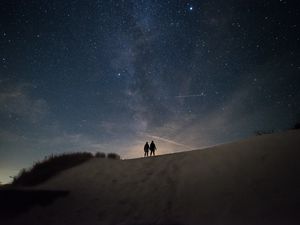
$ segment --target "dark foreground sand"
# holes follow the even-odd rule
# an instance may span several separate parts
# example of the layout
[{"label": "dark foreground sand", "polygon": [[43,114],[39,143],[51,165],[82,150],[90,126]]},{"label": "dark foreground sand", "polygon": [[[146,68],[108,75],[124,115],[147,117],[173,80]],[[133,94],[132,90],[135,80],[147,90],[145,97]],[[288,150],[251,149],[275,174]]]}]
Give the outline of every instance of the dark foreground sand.
[{"label": "dark foreground sand", "polygon": [[243,141],[214,147],[203,150],[198,150],[143,159],[124,160],[120,161],[104,159],[94,159],[64,172],[43,184],[30,190],[6,191],[0,191],[0,224],[41,225],[55,224],[60,225],[75,225],[80,224],[93,225],[97,224],[106,225],[144,225],[148,224],[175,225],[295,225],[300,223],[300,131],[290,131],[285,133],[254,137]]}]

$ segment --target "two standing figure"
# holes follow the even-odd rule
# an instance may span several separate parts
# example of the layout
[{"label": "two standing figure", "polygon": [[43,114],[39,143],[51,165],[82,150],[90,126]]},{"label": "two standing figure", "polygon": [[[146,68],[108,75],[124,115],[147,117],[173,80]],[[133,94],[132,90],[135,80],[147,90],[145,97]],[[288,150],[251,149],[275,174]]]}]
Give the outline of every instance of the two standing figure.
[{"label": "two standing figure", "polygon": [[151,155],[155,156],[155,150],[157,149],[153,141],[150,143],[150,147],[147,141],[144,147],[144,157],[148,156],[149,151],[150,149],[150,156],[153,156]]}]

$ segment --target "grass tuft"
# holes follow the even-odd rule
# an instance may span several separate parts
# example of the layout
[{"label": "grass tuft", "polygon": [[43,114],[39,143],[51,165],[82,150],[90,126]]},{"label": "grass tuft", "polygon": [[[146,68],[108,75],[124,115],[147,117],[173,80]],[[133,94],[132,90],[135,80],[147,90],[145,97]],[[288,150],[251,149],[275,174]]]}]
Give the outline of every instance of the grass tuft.
[{"label": "grass tuft", "polygon": [[121,156],[115,153],[108,153],[107,156],[108,159],[115,159],[120,160],[121,158],[119,157]]},{"label": "grass tuft", "polygon": [[96,158],[105,158],[106,156],[106,154],[102,152],[96,152],[95,155]]}]

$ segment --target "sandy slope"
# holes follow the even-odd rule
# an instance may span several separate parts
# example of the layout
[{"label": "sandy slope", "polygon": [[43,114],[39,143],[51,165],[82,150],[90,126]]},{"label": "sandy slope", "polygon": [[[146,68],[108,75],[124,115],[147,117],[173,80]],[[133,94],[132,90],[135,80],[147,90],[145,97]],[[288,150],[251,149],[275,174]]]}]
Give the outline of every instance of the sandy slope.
[{"label": "sandy slope", "polygon": [[300,224],[300,146],[300,131],[290,131],[285,133],[259,136],[238,142],[206,149],[160,156],[152,158],[118,161],[103,159],[95,159],[64,172],[60,175],[41,185],[36,189],[51,190],[70,190],[70,195],[58,199],[48,206],[37,206],[14,220],[5,222],[9,224],[44,224],[64,224],[68,225],[85,224],[122,224],[126,225],[143,224],[183,224],[187,225],[198,224],[213,225],[217,224],[260,225],[270,224],[275,225],[285,225]]}]

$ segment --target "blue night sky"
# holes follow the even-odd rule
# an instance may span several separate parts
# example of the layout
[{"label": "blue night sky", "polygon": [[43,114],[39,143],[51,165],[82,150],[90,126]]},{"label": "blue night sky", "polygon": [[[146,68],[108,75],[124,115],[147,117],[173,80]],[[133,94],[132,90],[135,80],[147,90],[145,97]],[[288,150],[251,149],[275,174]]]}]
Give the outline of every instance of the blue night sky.
[{"label": "blue night sky", "polygon": [[87,151],[118,152],[124,159],[143,156],[143,146],[146,141],[155,140],[159,154],[195,149],[241,139],[253,135],[256,130],[271,130],[280,131],[291,127],[300,120],[300,70],[299,35],[300,7],[296,0],[202,0],[196,1],[174,0],[105,1],[97,0],[25,0],[1,0],[0,6],[0,181],[5,182],[20,169],[28,166],[47,155],[75,151]]}]

